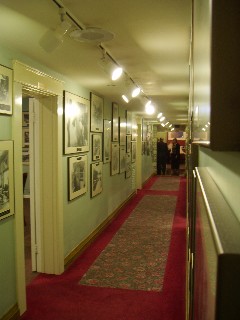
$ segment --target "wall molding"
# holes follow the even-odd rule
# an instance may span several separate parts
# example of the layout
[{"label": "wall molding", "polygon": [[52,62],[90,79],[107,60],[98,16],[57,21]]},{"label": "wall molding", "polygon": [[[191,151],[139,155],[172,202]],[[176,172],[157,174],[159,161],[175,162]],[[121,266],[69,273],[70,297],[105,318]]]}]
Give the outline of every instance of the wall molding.
[{"label": "wall molding", "polygon": [[15,304],[1,319],[2,320],[19,320],[20,318],[20,311],[18,305],[19,304]]}]

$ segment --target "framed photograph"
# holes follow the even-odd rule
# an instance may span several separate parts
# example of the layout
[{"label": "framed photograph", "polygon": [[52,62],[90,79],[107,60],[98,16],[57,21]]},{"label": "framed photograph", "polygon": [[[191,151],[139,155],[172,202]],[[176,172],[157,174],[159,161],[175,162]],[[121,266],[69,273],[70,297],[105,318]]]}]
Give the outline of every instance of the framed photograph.
[{"label": "framed photograph", "polygon": [[111,175],[114,175],[119,173],[119,144],[117,143],[112,143],[111,152]]},{"label": "framed photograph", "polygon": [[127,134],[131,135],[132,133],[132,114],[131,112],[126,110],[126,134]]},{"label": "framed photograph", "polygon": [[118,142],[119,140],[119,107],[117,103],[113,103],[112,106],[112,141],[114,142]]},{"label": "framed photograph", "polygon": [[104,133],[103,146],[104,144],[103,151],[103,162],[106,163],[110,162],[111,158],[110,156],[111,154],[111,121],[109,120],[104,120]]},{"label": "framed photograph", "polygon": [[29,153],[29,149],[27,148],[23,148],[22,151],[22,163],[25,165],[29,165],[29,157],[30,157]]},{"label": "framed photograph", "polygon": [[93,134],[92,137],[92,160],[95,161],[101,161],[102,159],[102,134]]},{"label": "framed photograph", "polygon": [[133,142],[132,140],[131,145],[131,150],[132,158],[132,162],[135,162],[136,160],[136,142]]},{"label": "framed photograph", "polygon": [[126,152],[129,153],[131,152],[131,135],[126,135]]},{"label": "framed photograph", "polygon": [[102,192],[102,162],[91,163],[91,197],[93,197]]},{"label": "framed photograph", "polygon": [[22,112],[22,126],[24,127],[28,127],[29,125],[29,112]]},{"label": "framed photograph", "polygon": [[64,92],[64,150],[65,154],[68,154],[80,152],[85,152],[89,151],[89,124],[90,120],[89,111],[90,107],[89,100],[83,98],[65,91]]},{"label": "framed photograph", "polygon": [[119,117],[119,133],[120,145],[124,145],[125,147],[126,143],[126,119],[122,117]]},{"label": "framed photograph", "polygon": [[126,167],[125,178],[129,178],[131,177],[132,167],[131,159],[131,155],[132,154],[128,153],[126,155]]},{"label": "framed photograph", "polygon": [[5,114],[11,115],[12,113],[12,69],[10,69],[1,65],[0,66],[0,113]]},{"label": "framed photograph", "polygon": [[9,216],[14,214],[14,196],[13,173],[13,141],[0,141],[0,219],[3,219],[8,217]]},{"label": "framed photograph", "polygon": [[87,192],[87,179],[88,175],[87,174],[88,162],[87,155],[82,155],[78,156],[70,157],[68,159],[68,200],[72,200],[82,195]]},{"label": "framed photograph", "polygon": [[22,141],[23,147],[29,146],[29,130],[28,128],[24,128],[23,127],[22,132],[23,137],[22,135]]},{"label": "framed photograph", "polygon": [[125,146],[120,146],[120,156],[119,154],[120,160],[120,166],[119,164],[120,168],[119,169],[120,173],[122,173],[126,171],[126,150]]},{"label": "framed photograph", "polygon": [[90,116],[90,128],[91,132],[103,132],[103,98],[100,97],[92,93],[90,95],[90,106],[91,104],[90,111],[91,115]]}]

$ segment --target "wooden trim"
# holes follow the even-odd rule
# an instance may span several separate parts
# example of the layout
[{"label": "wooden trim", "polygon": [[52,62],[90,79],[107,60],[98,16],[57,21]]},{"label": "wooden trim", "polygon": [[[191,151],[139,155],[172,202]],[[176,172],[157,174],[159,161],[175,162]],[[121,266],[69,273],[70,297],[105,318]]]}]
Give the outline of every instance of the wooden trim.
[{"label": "wooden trim", "polygon": [[112,213],[85,239],[68,255],[65,257],[64,261],[65,269],[82,253],[86,250],[89,245],[101,234],[104,230],[117,216],[120,212],[120,210],[124,208],[130,200],[134,197],[136,193],[134,192]]},{"label": "wooden trim", "polygon": [[15,304],[1,319],[2,320],[19,320],[20,318],[20,311],[18,305],[19,304]]}]

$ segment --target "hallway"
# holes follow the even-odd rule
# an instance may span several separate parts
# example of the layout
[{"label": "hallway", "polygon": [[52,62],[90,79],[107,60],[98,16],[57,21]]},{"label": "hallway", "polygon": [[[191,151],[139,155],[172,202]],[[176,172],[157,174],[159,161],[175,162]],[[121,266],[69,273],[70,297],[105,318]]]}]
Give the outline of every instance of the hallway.
[{"label": "hallway", "polygon": [[174,320],[185,320],[185,274],[186,252],[186,179],[182,177],[167,176],[163,177],[153,176],[120,212],[117,217],[74,263],[61,276],[47,275],[41,274],[30,283],[27,288],[27,298],[28,310],[20,319],[48,319],[115,320],[121,319],[130,320],[153,320],[157,319]]}]

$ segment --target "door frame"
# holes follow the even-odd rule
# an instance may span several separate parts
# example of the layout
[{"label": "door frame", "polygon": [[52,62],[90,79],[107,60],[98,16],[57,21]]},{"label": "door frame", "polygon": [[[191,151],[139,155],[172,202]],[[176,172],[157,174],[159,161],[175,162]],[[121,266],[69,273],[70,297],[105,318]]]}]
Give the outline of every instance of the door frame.
[{"label": "door frame", "polygon": [[[13,104],[14,110],[12,118],[12,136],[14,143],[14,160],[15,198],[16,248],[16,273],[17,299],[21,315],[26,311],[26,293],[25,270],[24,245],[23,200],[22,171],[22,90],[25,89],[33,92],[37,92],[45,96],[52,96],[53,104],[47,110],[51,116],[51,126],[52,136],[49,145],[52,149],[52,155],[49,163],[52,176],[52,181],[55,181],[51,185],[52,198],[43,201],[46,210],[51,206],[51,214],[44,211],[44,215],[48,220],[42,219],[41,231],[46,230],[42,238],[43,243],[42,258],[42,272],[57,274],[61,274],[64,270],[63,230],[63,209],[62,154],[62,140],[63,82],[53,78],[42,72],[17,61],[13,61],[14,77],[14,89]],[[47,176],[48,172],[45,172],[40,183],[41,190],[44,190],[44,186],[47,182]],[[40,200],[44,200],[45,193]]]}]

